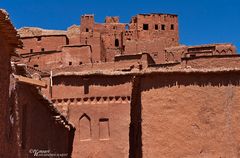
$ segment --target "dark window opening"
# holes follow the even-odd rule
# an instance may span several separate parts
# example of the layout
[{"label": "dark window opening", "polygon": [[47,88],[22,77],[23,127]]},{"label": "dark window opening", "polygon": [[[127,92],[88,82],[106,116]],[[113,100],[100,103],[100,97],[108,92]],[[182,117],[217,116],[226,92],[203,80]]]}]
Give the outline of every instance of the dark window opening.
[{"label": "dark window opening", "polygon": [[119,40],[117,39],[115,39],[115,47],[119,47]]},{"label": "dark window opening", "polygon": [[30,49],[30,53],[33,53],[33,49]]},{"label": "dark window opening", "polygon": [[158,26],[159,25],[155,24],[155,30],[158,30]]},{"label": "dark window opening", "polygon": [[147,24],[143,24],[143,30],[148,30],[149,29],[149,25]]},{"label": "dark window opening", "polygon": [[171,30],[174,30],[174,24],[171,24]]},{"label": "dark window opening", "polygon": [[40,50],[43,52],[46,50],[43,48]]},{"label": "dark window opening", "polygon": [[37,37],[37,41],[41,41],[41,37]]},{"label": "dark window opening", "polygon": [[72,62],[69,62],[69,66],[72,65]]},{"label": "dark window opening", "polygon": [[82,65],[82,62],[79,62],[79,65]]},{"label": "dark window opening", "polygon": [[40,65],[35,64],[34,67],[38,67]]},{"label": "dark window opening", "polygon": [[166,26],[165,25],[161,25],[161,30],[165,30],[166,28]]},{"label": "dark window opening", "polygon": [[66,45],[69,45],[69,40],[66,36]]},{"label": "dark window opening", "polygon": [[110,120],[107,118],[101,118],[100,117],[99,122],[106,122]]},{"label": "dark window opening", "polygon": [[86,28],[86,32],[89,32],[89,30],[90,29]]},{"label": "dark window opening", "polygon": [[85,84],[84,87],[84,94],[89,94],[89,85]]},{"label": "dark window opening", "polygon": [[118,28],[115,26],[113,26],[113,29],[116,30]]}]

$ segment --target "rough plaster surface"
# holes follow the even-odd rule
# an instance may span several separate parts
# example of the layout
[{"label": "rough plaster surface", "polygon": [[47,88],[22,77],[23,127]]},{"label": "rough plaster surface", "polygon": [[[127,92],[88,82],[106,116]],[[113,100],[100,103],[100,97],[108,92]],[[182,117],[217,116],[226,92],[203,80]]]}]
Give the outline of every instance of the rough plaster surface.
[{"label": "rough plaster surface", "polygon": [[[160,83],[158,82],[162,80],[167,79],[178,82],[178,78],[164,77],[160,79],[157,77],[154,79],[147,77],[142,81],[142,147],[143,157],[182,157],[186,158],[195,157],[239,157],[239,122],[240,117],[239,112],[240,108],[239,103],[239,97],[240,91],[239,86],[227,81],[225,85],[220,84],[216,86],[210,79],[205,85],[188,81],[184,84],[180,83],[172,86],[170,82]],[[180,80],[186,78],[190,79],[190,76],[179,76]],[[223,76],[219,77],[219,82],[225,79]],[[197,75],[192,80],[196,79]]]},{"label": "rough plaster surface", "polygon": [[[236,53],[236,48],[231,44],[213,44],[198,46],[185,46],[179,44],[178,27],[178,16],[171,14],[140,14],[133,17],[128,25],[119,22],[119,17],[106,17],[105,23],[95,23],[93,15],[81,15],[81,26],[73,25],[65,31],[51,30],[46,30],[39,28],[21,28],[18,32],[23,43],[23,49],[17,49],[18,57],[12,57],[13,64],[11,71],[10,56],[15,55],[14,49],[20,45],[16,32],[11,24],[5,11],[0,10],[0,45],[1,51],[0,64],[0,105],[1,109],[0,122],[0,139],[0,157],[7,158],[16,158],[34,157],[29,153],[29,149],[48,149],[53,153],[68,153],[67,157],[78,158],[166,158],[199,158],[205,157],[218,158],[234,158],[240,157],[239,136],[240,129],[239,82],[239,57]],[[48,87],[41,90],[26,83],[17,83],[10,73],[47,81]],[[25,68],[21,63],[27,64]],[[49,100],[43,97],[43,93]]]}]

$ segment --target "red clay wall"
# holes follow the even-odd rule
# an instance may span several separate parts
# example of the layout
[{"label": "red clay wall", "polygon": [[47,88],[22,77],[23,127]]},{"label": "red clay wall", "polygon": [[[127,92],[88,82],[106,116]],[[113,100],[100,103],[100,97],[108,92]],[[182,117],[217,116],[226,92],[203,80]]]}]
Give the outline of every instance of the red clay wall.
[{"label": "red clay wall", "polygon": [[[164,14],[140,14],[133,18],[128,29],[124,23],[119,23],[119,17],[106,17],[105,23],[95,23],[93,15],[83,15],[81,18],[81,26],[72,26],[67,30],[66,34],[51,35],[51,33],[54,33],[54,30],[44,30],[46,35],[35,36],[33,37],[24,35],[29,33],[29,30],[37,34],[42,31],[41,29],[27,28],[20,30],[24,46],[23,50],[18,50],[20,54],[34,52],[60,50],[60,47],[66,45],[70,44],[91,45],[92,51],[92,63],[105,62],[110,62],[114,61],[114,56],[124,54],[136,54],[141,52],[145,52],[150,53],[153,58],[158,62],[164,62],[164,48],[179,45],[178,40],[178,19],[176,15]],[[147,28],[142,26],[147,25]],[[46,31],[50,31],[48,34]]]},{"label": "red clay wall", "polygon": [[[140,14],[133,18],[133,19],[130,24],[130,31],[132,31],[133,32],[128,32],[125,37],[125,52],[131,54],[135,54],[141,52],[146,52],[150,53],[154,60],[158,62],[163,62],[164,60],[164,48],[172,46],[176,46],[179,44],[178,41],[179,40],[178,33],[178,19],[176,15],[156,14]],[[130,36],[132,36],[136,37],[136,41],[132,41],[132,37]],[[146,27],[147,24],[147,29]],[[128,34],[130,33],[131,35]]]},{"label": "red clay wall", "polygon": [[23,43],[23,49],[18,49],[19,54],[23,54],[27,53],[36,52],[48,51],[59,50],[61,46],[66,45],[68,44],[68,40],[66,36],[64,35],[53,36],[49,35],[50,36],[45,36],[29,37],[23,38],[21,39]]},{"label": "red clay wall", "polygon": [[66,46],[62,48],[62,51],[57,51],[47,52],[44,54],[36,54],[36,53],[29,57],[25,57],[25,58],[21,60],[29,66],[34,67],[41,70],[48,70],[48,71],[55,68],[70,66],[75,66],[84,64],[89,63],[91,63],[92,56],[91,47],[89,46],[78,46],[72,45],[74,46]]},{"label": "red clay wall", "polygon": [[63,65],[62,56],[62,52],[59,52],[55,51],[48,54],[40,55],[35,55],[28,58],[26,58],[22,59],[23,62],[29,66],[34,67],[37,69],[42,70],[50,70],[56,67],[59,67]]},{"label": "red clay wall", "polygon": [[57,121],[57,117],[56,119],[55,116],[59,116],[55,111],[54,113],[51,106],[48,101],[43,98],[34,87],[25,85],[18,85],[16,91],[18,98],[16,107],[19,109],[15,109],[18,113],[20,118],[19,123],[19,128],[18,133],[21,144],[19,146],[21,153],[21,158],[30,157],[37,157],[32,154],[30,149],[45,150],[50,150],[50,154],[64,154],[66,158],[71,156],[72,143],[73,137],[73,129],[71,129],[69,125],[64,126],[63,122]]},{"label": "red clay wall", "polygon": [[93,57],[92,61],[95,62],[100,62],[101,60],[102,47],[101,49],[102,45],[101,44],[102,40],[101,42],[101,37],[99,32],[81,32],[80,37],[80,44],[83,45],[90,45],[92,50],[92,59]]},{"label": "red clay wall", "polygon": [[71,65],[75,66],[88,63],[91,63],[92,59],[92,53],[91,46],[71,46],[69,47],[63,47],[62,52],[62,61],[64,66],[71,66]]},{"label": "red clay wall", "polygon": [[80,38],[79,33],[80,35],[80,26],[74,25],[70,26],[67,30],[67,35],[69,40],[69,44],[71,45],[75,44],[79,44],[80,42]]},{"label": "red clay wall", "polygon": [[236,55],[226,55],[224,56],[220,56],[206,57],[202,57],[190,59],[187,59],[183,60],[182,65],[186,67],[197,68],[231,68],[239,68],[240,66],[240,56]]},{"label": "red clay wall", "polygon": [[[3,152],[8,148],[5,148],[6,142],[8,138],[6,128],[2,128],[8,126],[9,115],[7,114],[9,113],[8,109],[9,99],[8,101],[9,95],[9,87],[10,69],[10,51],[7,44],[6,40],[3,35],[1,31],[0,34],[0,46],[1,52],[0,63],[0,95],[0,107],[1,111],[0,116],[0,127],[2,127],[0,131],[0,149],[1,147],[0,153],[0,157],[8,156]],[[14,149],[13,152],[15,152]]]},{"label": "red clay wall", "polygon": [[152,75],[142,78],[141,83],[141,87],[142,91],[141,95],[142,119],[142,157],[213,157],[239,157],[239,147],[240,139],[239,135],[240,129],[239,123],[240,119],[240,101],[239,74],[235,73],[226,73],[224,74],[184,74]]},{"label": "red clay wall", "polygon": [[[58,76],[60,77],[55,77],[54,82],[53,88],[52,89],[53,95],[52,95],[54,99],[73,98],[81,97],[86,96],[86,97],[93,96],[102,96],[106,95],[107,96],[111,95],[116,96],[126,96],[126,94],[131,94],[131,84],[128,80],[128,79],[123,78],[123,79],[115,77],[108,77],[110,78],[100,77],[96,78],[92,77],[91,78],[87,77],[69,76],[64,77]],[[63,93],[63,92],[67,92],[68,93]]]},{"label": "red clay wall", "polygon": [[75,125],[76,129],[73,146],[73,158],[78,158],[80,154],[84,157],[97,157],[101,158],[112,157],[117,158],[128,157],[129,151],[129,136],[130,114],[130,105],[131,85],[129,77],[122,77],[118,76],[114,77],[92,77],[84,78],[75,76],[69,76],[67,77],[54,77],[53,80],[53,100],[56,107]]}]

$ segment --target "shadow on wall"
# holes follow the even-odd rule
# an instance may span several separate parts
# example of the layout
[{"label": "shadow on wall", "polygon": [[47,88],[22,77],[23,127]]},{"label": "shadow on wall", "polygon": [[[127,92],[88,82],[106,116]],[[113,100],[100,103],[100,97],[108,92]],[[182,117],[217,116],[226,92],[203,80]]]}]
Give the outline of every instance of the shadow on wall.
[{"label": "shadow on wall", "polygon": [[151,89],[164,88],[162,87],[184,86],[197,85],[201,87],[208,86],[215,86],[219,87],[221,86],[236,85],[240,85],[240,73],[238,72],[218,72],[210,73],[212,72],[207,73],[191,72],[193,73],[177,72],[173,72],[175,73],[164,74],[164,73],[160,75],[158,74],[151,74],[147,76],[145,74],[142,78],[141,90],[143,91],[147,91]]},{"label": "shadow on wall", "polygon": [[87,83],[86,82],[92,85],[109,86],[111,86],[123,84],[131,81],[131,76],[125,76],[121,77],[117,76],[101,76],[97,75],[95,76],[88,77],[80,76],[60,76],[54,77],[54,81],[53,84],[56,85],[62,84],[68,86],[83,86]]},{"label": "shadow on wall", "polygon": [[142,158],[142,112],[141,93],[141,79],[142,78],[134,76],[132,80],[132,92],[131,107],[131,111],[130,116],[131,114],[131,120],[129,134],[129,146],[130,144],[129,153],[129,158]]}]

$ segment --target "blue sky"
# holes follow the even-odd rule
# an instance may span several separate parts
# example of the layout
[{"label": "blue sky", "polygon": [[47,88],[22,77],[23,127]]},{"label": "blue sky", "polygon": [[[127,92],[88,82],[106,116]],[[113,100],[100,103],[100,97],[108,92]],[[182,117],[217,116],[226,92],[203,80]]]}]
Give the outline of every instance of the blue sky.
[{"label": "blue sky", "polygon": [[121,0],[117,1],[109,0],[0,0],[0,8],[4,8],[9,12],[11,20],[17,28],[25,26],[34,26],[49,29],[65,29],[71,25],[80,23],[80,15],[88,13],[95,14],[95,21],[103,23],[105,16],[120,16],[120,21],[125,23],[130,21],[131,16],[141,13],[149,13],[153,12],[166,13],[173,13],[179,15],[180,33],[180,44],[193,45],[213,43],[223,43],[227,42],[235,44],[240,51],[240,0],[137,0]]}]

